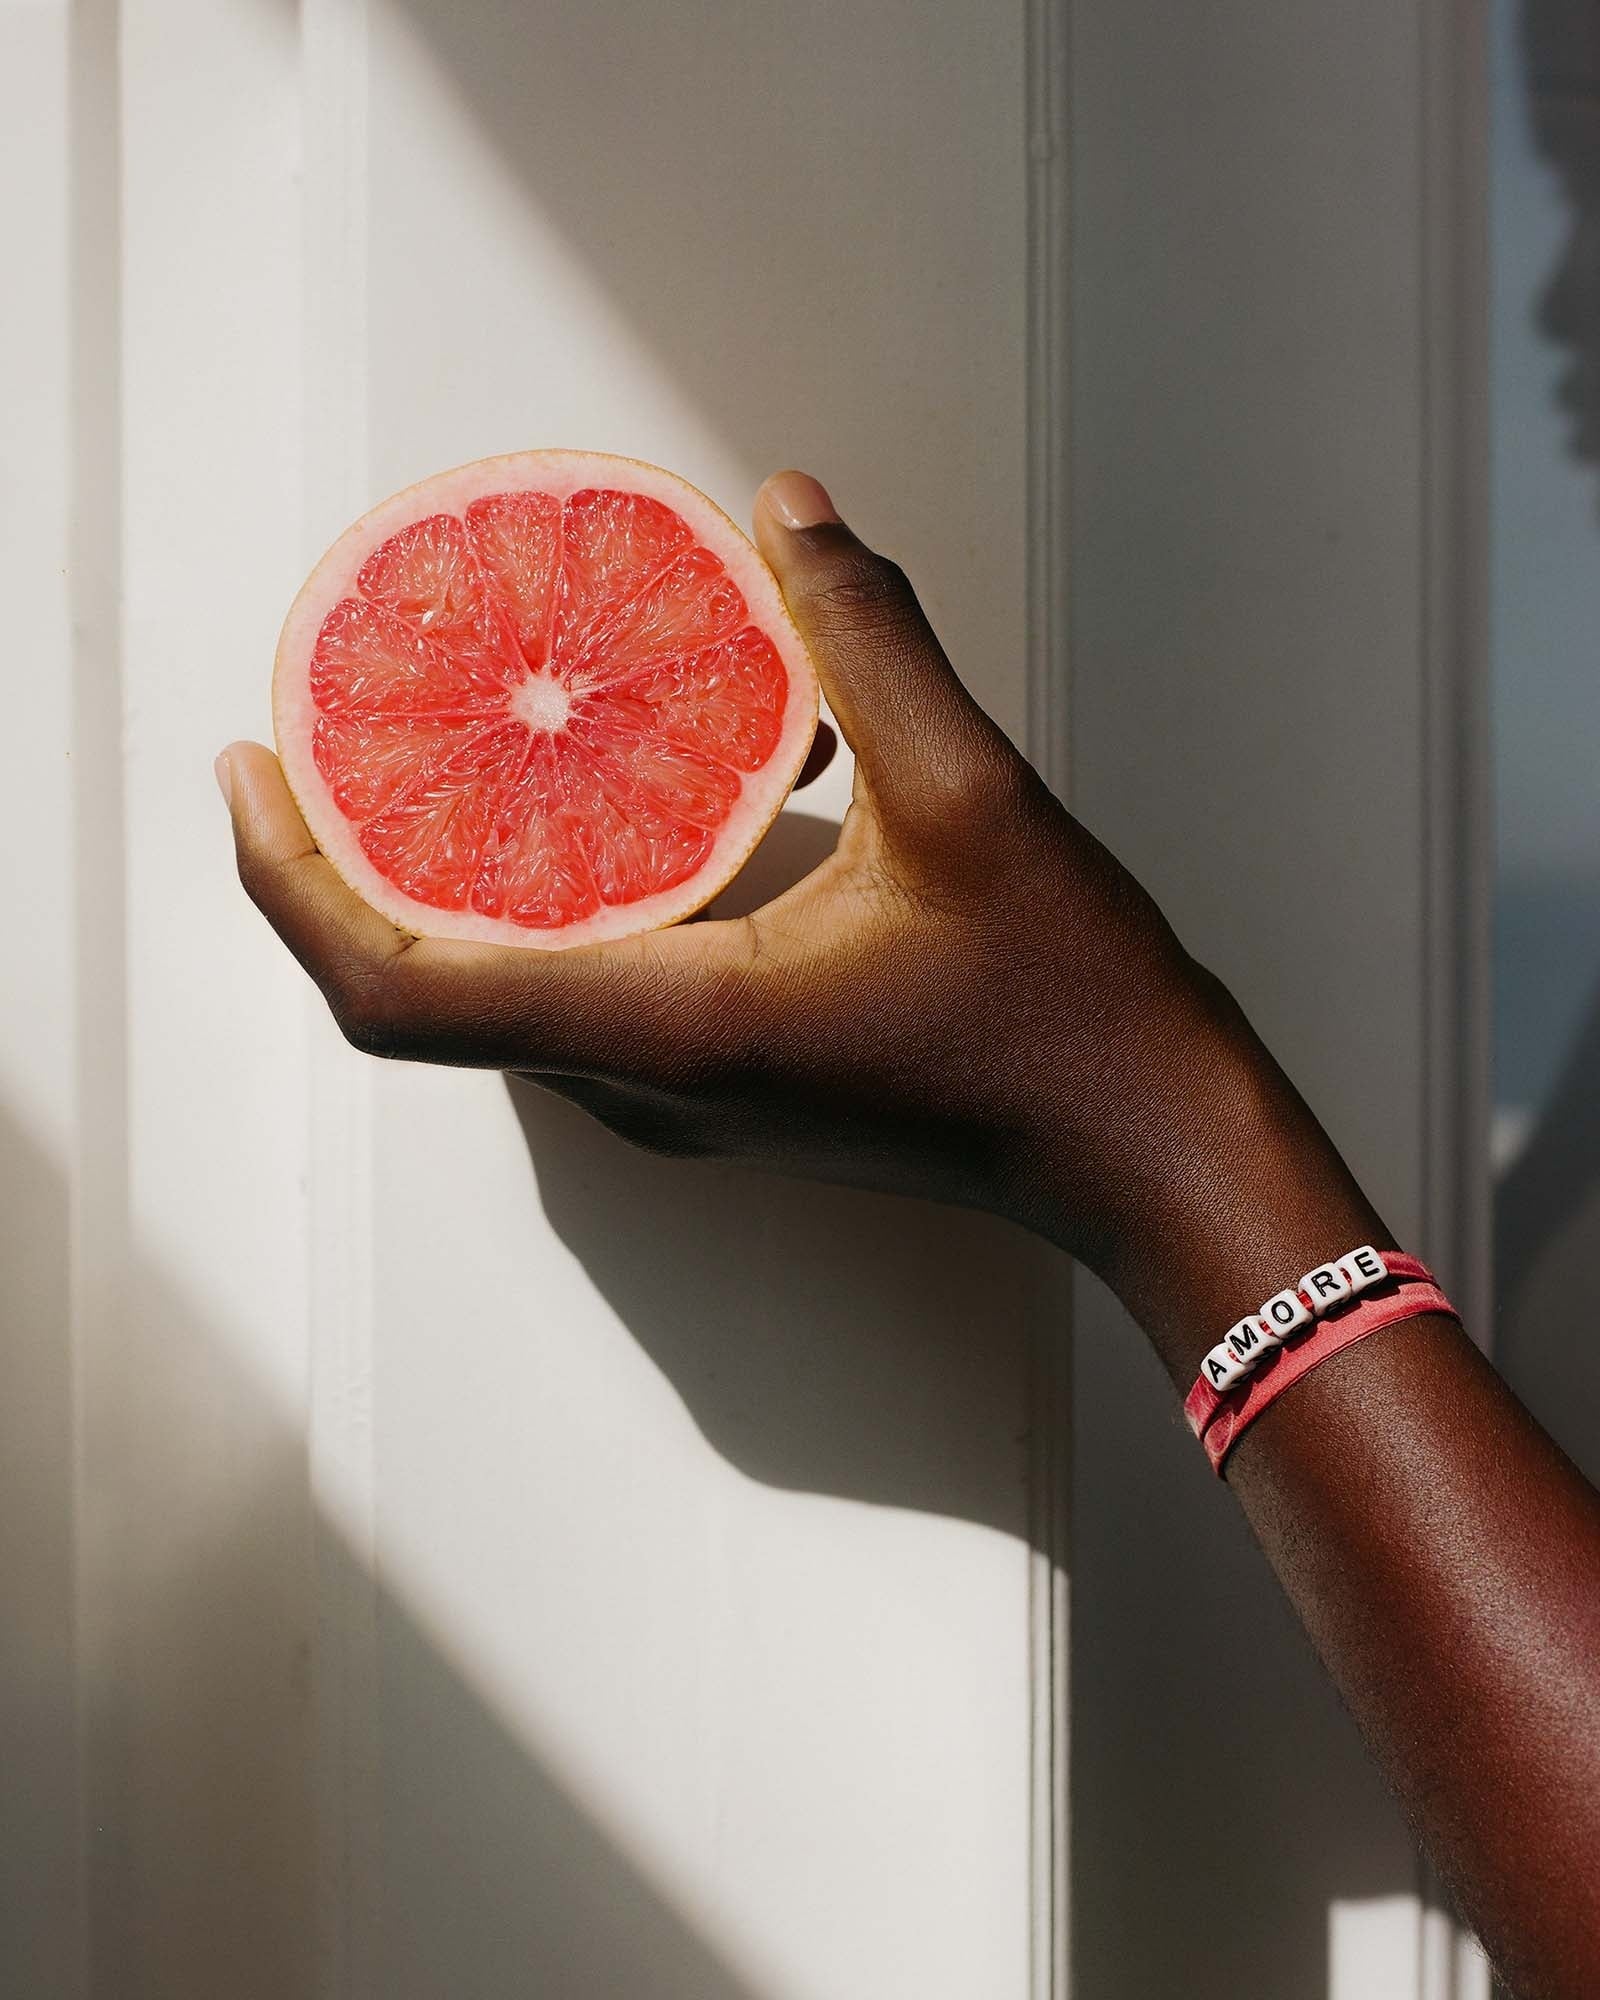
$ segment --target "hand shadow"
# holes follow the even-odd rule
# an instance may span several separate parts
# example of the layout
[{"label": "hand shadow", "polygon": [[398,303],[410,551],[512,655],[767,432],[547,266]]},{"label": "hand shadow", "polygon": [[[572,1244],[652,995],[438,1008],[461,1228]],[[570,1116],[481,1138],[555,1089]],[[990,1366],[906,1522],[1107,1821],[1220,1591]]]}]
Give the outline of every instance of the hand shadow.
[{"label": "hand shadow", "polygon": [[[999,1220],[913,1201],[785,1180],[739,1167],[658,1158],[633,1149],[576,1108],[522,1079],[506,1079],[549,1221],[619,1317],[672,1384],[711,1445],[748,1476],[781,1488],[819,1492],[978,1521],[1021,1537],[1028,1533],[1029,1342],[1064,1330],[1068,1266],[1055,1252]],[[737,914],[777,895],[831,851],[838,828],[812,816],[785,812],[714,914]],[[1014,1476],[996,1482],[995,1436],[1012,1439]]]}]

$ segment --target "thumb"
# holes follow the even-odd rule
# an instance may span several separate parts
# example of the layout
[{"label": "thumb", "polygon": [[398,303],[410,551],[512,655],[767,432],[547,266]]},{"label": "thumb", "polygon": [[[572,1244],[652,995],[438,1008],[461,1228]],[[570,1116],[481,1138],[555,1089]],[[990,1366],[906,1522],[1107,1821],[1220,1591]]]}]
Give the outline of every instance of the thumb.
[{"label": "thumb", "polygon": [[872,793],[885,806],[927,804],[949,785],[963,786],[974,760],[991,754],[1005,739],[960,683],[901,568],[865,546],[840,519],[826,490],[808,474],[788,470],[769,477],[756,497],[755,535],[817,668],[825,693]]}]

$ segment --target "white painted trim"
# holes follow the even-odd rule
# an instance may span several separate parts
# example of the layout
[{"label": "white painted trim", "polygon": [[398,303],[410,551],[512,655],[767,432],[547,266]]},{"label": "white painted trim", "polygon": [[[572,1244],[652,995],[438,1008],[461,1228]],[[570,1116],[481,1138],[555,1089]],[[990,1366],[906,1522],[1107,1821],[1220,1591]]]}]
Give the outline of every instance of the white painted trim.
[{"label": "white painted trim", "polygon": [[[315,1222],[309,1233],[308,1324],[310,1347],[309,1473],[316,1540],[316,1643],[315,1674],[318,1989],[324,2000],[371,2000],[377,1979],[378,1603],[373,1407],[372,1188],[373,1077],[333,1031],[319,997],[309,990],[309,1194]],[[367,0],[302,0],[303,369],[302,400],[306,567],[339,529],[367,505]]]},{"label": "white painted trim", "polygon": [[[1028,529],[1027,547],[1028,691],[1027,753],[1049,786],[1064,798],[1068,779],[1067,489],[1069,450],[1067,362],[1069,238],[1068,186],[1069,0],[1027,0],[1026,65],[1028,161],[1027,374]],[[1071,1332],[1067,1309],[1071,1287],[1063,1281],[1061,1323],[1034,1336],[1029,1385],[1030,1579],[1031,1889],[1030,2000],[1067,2000],[1069,1981],[1068,1669]]]}]

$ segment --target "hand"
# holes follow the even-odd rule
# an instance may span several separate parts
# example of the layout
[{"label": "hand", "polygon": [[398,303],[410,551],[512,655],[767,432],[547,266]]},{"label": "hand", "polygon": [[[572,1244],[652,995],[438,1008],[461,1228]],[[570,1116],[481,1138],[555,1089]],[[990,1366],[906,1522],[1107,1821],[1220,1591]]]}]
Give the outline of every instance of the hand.
[{"label": "hand", "polygon": [[1277,1123],[1297,1105],[1219,986],[1187,957],[1146,893],[1061,807],[958,681],[901,571],[855,539],[814,480],[789,472],[767,483],[758,501],[755,527],[856,759],[855,795],[834,854],[809,877],[754,914],[555,953],[405,937],[359,900],[315,849],[271,753],[243,743],[225,752],[240,874],[248,891],[321,988],[348,1039],[373,1055],[516,1070],[573,1100],[627,1138],[662,1152],[746,1159],[798,1174],[910,1192],[999,1211],[1073,1249],[1136,1297],[1171,1290],[1145,1253],[1183,1238],[1179,1211],[1205,1197],[1270,1099]]}]

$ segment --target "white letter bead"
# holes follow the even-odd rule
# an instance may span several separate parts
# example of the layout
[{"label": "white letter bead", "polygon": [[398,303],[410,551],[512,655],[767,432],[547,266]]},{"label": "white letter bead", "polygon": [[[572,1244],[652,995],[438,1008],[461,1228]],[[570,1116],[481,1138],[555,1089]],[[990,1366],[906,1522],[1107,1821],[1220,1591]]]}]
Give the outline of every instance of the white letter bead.
[{"label": "white letter bead", "polygon": [[1203,1379],[1217,1392],[1222,1393],[1251,1371],[1251,1363],[1239,1360],[1225,1341],[1212,1348],[1204,1357],[1201,1368]]},{"label": "white letter bead", "polygon": [[1372,1246],[1362,1246],[1339,1260],[1339,1269],[1349,1282],[1352,1293],[1359,1293],[1385,1281],[1388,1275],[1380,1253]]},{"label": "white letter bead", "polygon": [[1308,1272],[1300,1279],[1298,1288],[1311,1299],[1315,1313],[1320,1316],[1340,1301],[1352,1295],[1352,1288],[1334,1265],[1322,1265]]},{"label": "white letter bead", "polygon": [[1267,1300],[1261,1308],[1261,1315],[1271,1329],[1273,1338],[1280,1342],[1298,1328],[1309,1323],[1313,1316],[1295,1289],[1286,1289]]},{"label": "white letter bead", "polygon": [[1224,1338],[1224,1345],[1248,1367],[1253,1368],[1263,1357],[1272,1343],[1266,1334],[1258,1317],[1252,1316],[1239,1321]]}]

